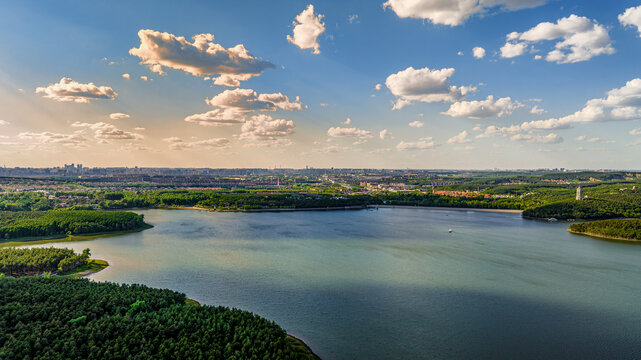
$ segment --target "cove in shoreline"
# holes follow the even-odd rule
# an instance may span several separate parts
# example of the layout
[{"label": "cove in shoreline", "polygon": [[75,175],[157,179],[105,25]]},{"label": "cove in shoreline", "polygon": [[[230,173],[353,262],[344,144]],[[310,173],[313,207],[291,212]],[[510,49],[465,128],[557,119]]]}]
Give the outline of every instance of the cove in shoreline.
[{"label": "cove in shoreline", "polygon": [[600,234],[588,232],[582,232],[574,231],[569,228],[568,227],[567,231],[573,234],[587,236],[599,239],[600,240],[607,240],[612,241],[629,243],[636,244],[641,244],[641,240],[630,238],[611,236]]}]

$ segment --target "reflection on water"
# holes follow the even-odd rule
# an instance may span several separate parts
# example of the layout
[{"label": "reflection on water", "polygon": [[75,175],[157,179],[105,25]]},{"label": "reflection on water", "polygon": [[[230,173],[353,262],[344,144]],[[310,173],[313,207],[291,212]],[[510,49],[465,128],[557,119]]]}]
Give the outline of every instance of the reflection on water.
[{"label": "reflection on water", "polygon": [[397,209],[353,211],[280,213],[222,213],[158,210],[141,211],[155,227],[143,232],[85,242],[55,244],[80,250],[90,246],[94,257],[108,260],[112,266],[92,276],[94,280],[139,283],[178,290],[203,303],[225,305],[250,310],[275,321],[305,340],[323,359],[495,358],[641,358],[641,247],[592,239],[566,233],[567,224],[552,224],[523,220],[520,215],[457,211]]}]

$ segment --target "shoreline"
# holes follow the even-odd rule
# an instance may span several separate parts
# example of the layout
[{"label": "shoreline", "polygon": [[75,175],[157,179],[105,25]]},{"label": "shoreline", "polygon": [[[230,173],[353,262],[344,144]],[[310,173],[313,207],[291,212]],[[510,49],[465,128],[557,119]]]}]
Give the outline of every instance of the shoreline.
[{"label": "shoreline", "polygon": [[601,240],[608,240],[612,241],[630,243],[641,244],[641,240],[639,240],[631,238],[626,238],[606,235],[594,233],[586,232],[582,232],[574,231],[569,228],[568,227],[567,231],[573,234],[591,237]]},{"label": "shoreline", "polygon": [[61,235],[38,237],[25,237],[0,241],[0,248],[6,247],[22,246],[44,244],[54,242],[70,242],[91,240],[97,238],[116,236],[132,233],[141,232],[148,229],[153,228],[153,225],[147,224],[145,222],[145,225],[135,229],[122,231],[122,230],[100,233],[93,233],[73,235]]},{"label": "shoreline", "polygon": [[423,206],[399,205],[353,205],[355,206],[332,207],[298,208],[276,208],[254,209],[211,209],[193,206],[175,207],[155,207],[118,209],[121,210],[127,210],[131,211],[140,210],[162,209],[167,210],[191,210],[213,212],[234,212],[249,213],[272,212],[286,212],[309,211],[330,211],[353,210],[358,210],[380,208],[418,209],[429,210],[465,211],[491,212],[496,213],[504,213],[521,214],[524,210],[509,209],[475,208],[453,207]]}]

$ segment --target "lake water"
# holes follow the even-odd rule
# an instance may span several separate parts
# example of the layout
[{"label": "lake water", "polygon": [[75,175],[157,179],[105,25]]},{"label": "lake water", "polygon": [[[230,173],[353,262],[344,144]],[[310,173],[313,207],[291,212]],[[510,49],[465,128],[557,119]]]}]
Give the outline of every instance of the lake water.
[{"label": "lake water", "polygon": [[270,213],[215,213],[185,210],[138,210],[154,228],[142,232],[84,242],[53,244],[79,250],[90,247],[93,257],[110,261],[110,267],[90,277],[95,280],[142,284],[181,291],[204,304],[219,304],[251,311],[276,322],[305,341],[322,359],[571,359],[641,359],[641,246],[600,240],[566,233],[567,224],[523,220],[518,214],[416,209],[382,209],[378,210]]}]

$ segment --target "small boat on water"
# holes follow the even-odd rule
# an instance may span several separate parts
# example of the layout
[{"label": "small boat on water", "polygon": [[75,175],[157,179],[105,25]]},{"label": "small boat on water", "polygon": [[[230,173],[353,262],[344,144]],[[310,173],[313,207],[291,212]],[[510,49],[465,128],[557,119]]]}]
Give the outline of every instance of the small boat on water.
[{"label": "small boat on water", "polygon": [[449,233],[453,233],[453,229],[449,229],[448,231]]}]

